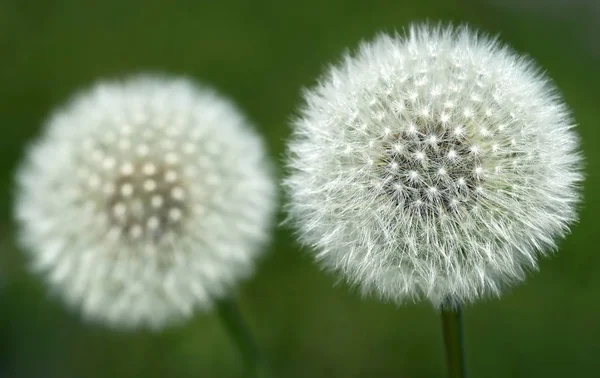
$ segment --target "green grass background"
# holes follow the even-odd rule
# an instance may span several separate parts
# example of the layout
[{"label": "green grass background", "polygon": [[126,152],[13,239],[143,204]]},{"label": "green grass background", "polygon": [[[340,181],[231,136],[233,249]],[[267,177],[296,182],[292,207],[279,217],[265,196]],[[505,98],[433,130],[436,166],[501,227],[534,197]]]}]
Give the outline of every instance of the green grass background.
[{"label": "green grass background", "polygon": [[[555,256],[542,262],[540,271],[499,299],[482,301],[465,309],[467,359],[471,377],[600,377],[600,259],[596,216],[600,215],[599,155],[600,53],[595,15],[583,6],[571,6],[552,13],[550,6],[527,7],[514,0],[518,9],[492,6],[474,0],[350,1],[333,0],[275,1],[243,0],[235,1],[67,0],[0,0],[0,376],[13,378],[146,377],[244,377],[240,359],[215,316],[201,313],[188,323],[161,333],[120,333],[84,323],[49,296],[39,279],[27,275],[24,258],[14,242],[14,227],[11,217],[13,172],[27,142],[38,133],[45,115],[76,91],[98,79],[143,71],[157,71],[186,75],[212,85],[235,100],[245,110],[269,142],[270,152],[279,163],[290,128],[288,122],[300,100],[301,88],[311,86],[327,64],[336,61],[344,51],[381,31],[401,30],[413,21],[440,20],[471,23],[534,57],[555,80],[573,110],[583,141],[587,178],[580,222]],[[238,293],[243,311],[269,358],[277,377],[293,378],[306,377],[443,377],[444,366],[439,320],[430,305],[424,303],[397,307],[360,296],[313,264],[309,254],[296,244],[290,231],[280,229],[255,278],[242,284]]]}]

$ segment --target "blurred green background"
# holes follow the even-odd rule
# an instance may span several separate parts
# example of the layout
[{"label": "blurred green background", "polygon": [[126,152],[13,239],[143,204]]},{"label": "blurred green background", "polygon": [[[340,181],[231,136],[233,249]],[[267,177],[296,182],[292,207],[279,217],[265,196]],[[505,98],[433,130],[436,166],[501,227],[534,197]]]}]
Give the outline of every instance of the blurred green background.
[{"label": "blurred green background", "polygon": [[[268,140],[271,155],[280,162],[289,128],[288,121],[300,102],[301,88],[313,85],[326,64],[336,61],[344,51],[381,31],[400,30],[412,21],[439,20],[471,23],[534,57],[555,81],[573,110],[582,136],[587,175],[581,219],[555,256],[542,262],[540,271],[499,299],[482,301],[465,309],[467,361],[471,377],[600,377],[600,262],[597,217],[600,213],[599,155],[600,59],[600,4],[559,0],[480,0],[344,1],[332,0],[274,1],[242,0],[237,1],[65,0],[0,0],[0,378],[142,377],[244,377],[241,359],[215,316],[201,313],[188,323],[161,333],[121,333],[85,324],[50,297],[38,279],[27,274],[24,260],[14,241],[14,226],[11,219],[13,172],[27,142],[39,132],[43,118],[73,92],[103,77],[113,77],[141,71],[156,71],[187,75],[212,85],[241,105]],[[277,377],[442,377],[444,367],[439,318],[427,303],[398,307],[361,296],[312,264],[310,255],[296,244],[289,230],[280,229],[255,278],[240,285],[238,294],[244,314],[269,357]]]}]

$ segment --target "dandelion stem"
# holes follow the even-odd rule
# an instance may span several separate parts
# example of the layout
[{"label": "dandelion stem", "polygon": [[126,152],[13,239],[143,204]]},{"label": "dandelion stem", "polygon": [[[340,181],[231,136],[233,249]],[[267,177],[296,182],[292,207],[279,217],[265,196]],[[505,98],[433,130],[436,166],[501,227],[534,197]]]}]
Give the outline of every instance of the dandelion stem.
[{"label": "dandelion stem", "polygon": [[255,341],[247,325],[244,320],[238,307],[233,298],[224,298],[216,302],[217,311],[222,321],[228,332],[240,351],[250,377],[257,378],[268,378],[271,376],[268,372],[266,364],[262,357]]},{"label": "dandelion stem", "polygon": [[443,305],[441,311],[441,315],[447,364],[448,378],[466,378],[466,372],[465,357],[463,337],[462,310],[460,305],[447,303],[447,305]]}]

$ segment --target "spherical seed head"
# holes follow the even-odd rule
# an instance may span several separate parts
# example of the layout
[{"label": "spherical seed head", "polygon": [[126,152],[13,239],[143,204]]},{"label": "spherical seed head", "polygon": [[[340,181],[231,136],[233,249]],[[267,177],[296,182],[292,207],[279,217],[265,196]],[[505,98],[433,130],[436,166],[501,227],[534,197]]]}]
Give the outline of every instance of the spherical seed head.
[{"label": "spherical seed head", "polygon": [[226,295],[231,286],[252,272],[255,259],[266,241],[275,205],[275,185],[261,140],[234,106],[210,90],[196,86],[188,80],[146,76],[138,76],[119,82],[103,82],[78,95],[47,122],[45,133],[31,148],[19,171],[16,214],[21,226],[21,239],[29,251],[35,267],[46,273],[49,284],[89,318],[120,327],[146,326],[156,328],[187,318],[197,309],[209,308],[214,298]]},{"label": "spherical seed head", "polygon": [[413,26],[405,37],[382,35],[360,47],[359,52],[330,69],[317,86],[304,94],[306,103],[294,125],[296,130],[289,146],[288,166],[292,174],[285,181],[291,200],[287,208],[303,242],[313,247],[324,267],[340,271],[353,284],[397,303],[407,298],[427,298],[434,304],[467,302],[487,294],[498,294],[504,285],[523,280],[526,269],[535,267],[538,256],[554,249],[556,239],[564,235],[575,218],[582,172],[582,159],[570,114],[551,83],[531,62],[491,39],[466,28],[422,26]]}]

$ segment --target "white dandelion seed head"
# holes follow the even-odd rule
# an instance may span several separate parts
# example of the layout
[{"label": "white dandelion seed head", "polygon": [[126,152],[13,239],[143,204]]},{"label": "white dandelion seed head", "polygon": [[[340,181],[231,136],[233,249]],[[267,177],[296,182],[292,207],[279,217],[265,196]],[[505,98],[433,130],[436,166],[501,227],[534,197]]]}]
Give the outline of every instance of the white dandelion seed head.
[{"label": "white dandelion seed head", "polygon": [[123,328],[142,326],[157,328],[188,318],[196,310],[209,308],[214,298],[224,296],[237,281],[248,276],[267,239],[275,206],[275,184],[262,142],[239,111],[229,102],[208,89],[196,86],[188,80],[148,76],[138,76],[122,81],[102,82],[77,96],[48,120],[44,134],[31,148],[18,173],[16,214],[21,226],[21,238],[36,268],[44,272],[50,285],[72,305],[81,309],[86,317]]},{"label": "white dandelion seed head", "polygon": [[360,287],[365,293],[375,292],[383,298],[398,303],[409,299],[429,299],[437,308],[446,301],[454,303],[468,302],[489,294],[498,295],[503,286],[523,280],[525,271],[536,267],[537,257],[556,248],[555,241],[567,233],[569,225],[576,220],[583,161],[570,113],[549,80],[530,61],[491,39],[466,28],[413,26],[406,36],[381,35],[329,70],[316,87],[304,94],[306,103],[296,121],[287,163],[291,175],[284,181],[290,197],[289,217],[297,226],[301,240],[315,249],[319,261],[327,268],[340,271],[349,282]]}]

